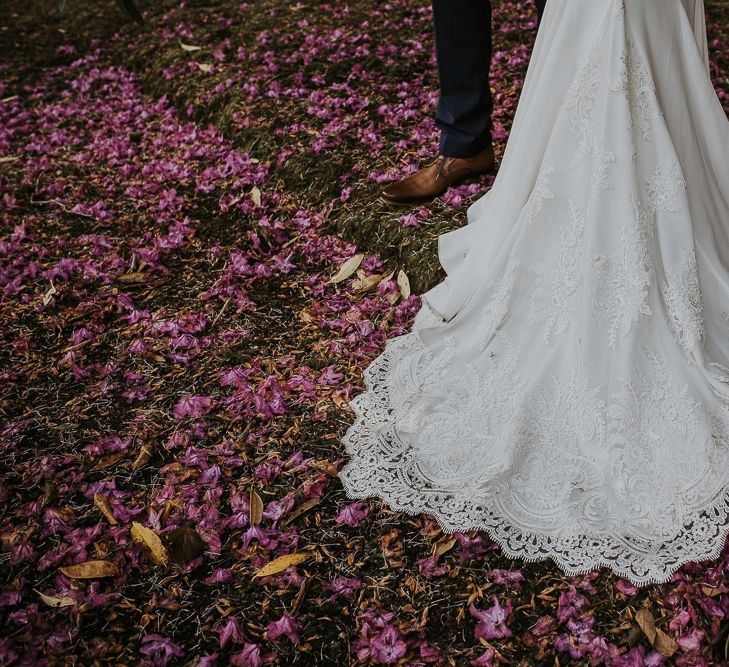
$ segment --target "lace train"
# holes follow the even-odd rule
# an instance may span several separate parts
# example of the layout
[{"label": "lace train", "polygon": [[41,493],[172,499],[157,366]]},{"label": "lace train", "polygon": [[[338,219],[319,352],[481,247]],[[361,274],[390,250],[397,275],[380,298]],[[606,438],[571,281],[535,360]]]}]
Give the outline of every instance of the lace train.
[{"label": "lace train", "polygon": [[[505,359],[495,364],[490,388],[463,385],[450,403],[457,411],[447,414],[441,423],[448,437],[429,441],[447,451],[449,459],[415,450],[398,435],[393,416],[407,410],[406,402],[392,404],[392,396],[402,397],[403,378],[393,378],[393,369],[410,371],[409,385],[414,386],[434,368],[433,361],[416,332],[430,318],[431,326],[437,321],[427,306],[418,313],[412,334],[389,341],[384,352],[365,371],[366,390],[351,401],[357,419],[342,438],[352,459],[339,474],[349,498],[379,497],[393,509],[413,515],[426,512],[434,516],[445,532],[485,529],[509,557],[535,561],[551,557],[565,574],[581,574],[604,565],[638,585],[666,581],[682,563],[719,557],[729,528],[729,486],[726,479],[729,460],[729,409],[715,416],[717,430],[723,439],[722,449],[709,460],[724,487],[707,504],[680,518],[685,527],[671,535],[669,516],[663,516],[659,505],[650,517],[653,526],[664,525],[664,542],[642,538],[639,528],[629,526],[624,518],[616,517],[607,534],[589,533],[578,522],[575,533],[546,533],[548,526],[560,527],[557,521],[579,515],[588,521],[604,516],[605,495],[601,492],[599,471],[577,456],[559,479],[550,479],[543,467],[553,468],[543,456],[535,457],[522,474],[528,479],[530,469],[543,478],[542,486],[518,487],[522,491],[542,495],[545,504],[552,503],[552,520],[522,510],[517,496],[511,494],[508,473],[510,463],[500,448],[487,462],[480,458],[476,440],[460,447],[457,437],[479,436],[467,422],[478,414],[456,407],[464,397],[469,407],[473,395],[488,397],[494,418],[514,415],[510,398],[519,390],[506,389],[514,381],[515,359],[510,341],[504,340]],[[578,409],[580,403],[594,400],[594,394],[572,370],[565,385],[553,384],[551,436],[570,435],[570,431],[557,420],[567,414],[566,407]],[[611,430],[615,438],[628,435],[620,426],[631,420],[630,407],[617,405],[609,412],[599,405],[588,415],[580,413],[583,431],[596,437]],[[523,420],[533,419],[529,406],[531,399],[545,400],[545,395],[525,396]],[[666,510],[671,506],[670,496],[677,491],[689,497],[690,489],[664,488]],[[589,490],[567,505],[571,489]],[[682,435],[697,424],[678,424]],[[428,482],[435,478],[456,483],[437,485]],[[659,402],[652,417],[659,420],[662,406]],[[604,418],[607,413],[615,420],[609,429]],[[530,439],[522,440],[521,447],[528,450]],[[425,368],[423,376],[413,369]],[[467,479],[462,472],[471,469]]]},{"label": "lace train", "polygon": [[729,303],[729,271],[720,258],[729,255],[729,198],[719,184],[729,187],[729,124],[711,85],[702,48],[703,14],[695,0],[659,0],[634,0],[574,3],[554,1],[545,13],[504,160],[493,189],[468,209],[469,224],[439,238],[439,257],[448,278],[424,295],[411,332],[392,339],[365,371],[365,391],[350,401],[357,417],[342,439],[350,459],[339,474],[350,498],[379,497],[399,512],[433,514],[446,532],[485,529],[509,556],[533,561],[550,558],[567,574],[583,573],[604,565],[638,585],[667,581],[682,563],[718,558],[729,533],[729,367],[729,313],[719,305]]}]

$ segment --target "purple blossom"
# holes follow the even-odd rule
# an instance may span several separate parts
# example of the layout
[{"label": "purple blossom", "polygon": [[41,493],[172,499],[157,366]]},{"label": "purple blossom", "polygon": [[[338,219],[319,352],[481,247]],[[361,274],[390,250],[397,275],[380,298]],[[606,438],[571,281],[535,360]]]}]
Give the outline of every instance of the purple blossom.
[{"label": "purple blossom", "polygon": [[418,227],[421,225],[421,221],[419,219],[415,214],[411,213],[407,213],[399,218],[400,222],[403,227]]},{"label": "purple blossom", "polygon": [[705,634],[703,630],[699,629],[694,629],[678,638],[678,644],[685,653],[690,654],[696,654],[700,652]]},{"label": "purple blossom", "polygon": [[407,644],[390,621],[395,617],[393,612],[383,612],[371,607],[362,614],[360,636],[355,645],[357,656],[362,661],[371,659],[382,664],[395,664],[404,656],[407,650]]},{"label": "purple blossom", "polygon": [[554,617],[546,615],[542,615],[530,629],[532,635],[536,637],[541,637],[546,636],[553,632],[558,627],[558,621]]},{"label": "purple blossom", "polygon": [[242,651],[236,654],[231,657],[230,664],[236,667],[260,667],[265,664],[275,661],[277,655],[276,651],[272,651],[264,655],[259,645],[250,643],[245,643]]},{"label": "purple blossom", "polygon": [[358,527],[363,520],[367,517],[369,511],[366,503],[356,502],[348,505],[340,510],[335,517],[335,521],[339,524],[345,524],[353,528]]},{"label": "purple blossom", "polygon": [[621,579],[617,581],[615,585],[616,589],[628,596],[633,596],[637,594],[638,590],[636,586],[627,581]]},{"label": "purple blossom", "polygon": [[362,581],[355,578],[348,578],[341,576],[337,576],[330,582],[326,581],[322,582],[323,586],[332,592],[332,596],[329,598],[330,602],[335,602],[340,596],[346,599],[352,599],[356,593],[362,586]]},{"label": "purple blossom", "polygon": [[371,657],[379,663],[387,665],[396,664],[405,654],[407,650],[407,645],[401,638],[397,630],[392,625],[388,625],[370,642]]},{"label": "purple blossom", "polygon": [[507,626],[507,620],[512,610],[511,600],[507,598],[505,606],[501,605],[496,595],[492,595],[493,606],[484,611],[480,611],[472,603],[469,607],[470,614],[478,620],[477,624],[474,630],[474,635],[477,640],[482,638],[487,640],[511,637],[513,633]]},{"label": "purple blossom", "polygon": [[233,574],[232,570],[223,568],[217,568],[211,575],[203,579],[203,583],[211,585],[230,582],[233,578]]},{"label": "purple blossom", "polygon": [[420,574],[426,579],[430,579],[441,576],[446,575],[449,571],[448,567],[444,566],[438,565],[438,561],[441,556],[435,556],[423,559],[418,562]]},{"label": "purple blossom", "polygon": [[18,589],[13,589],[0,593],[0,607],[4,607],[16,605],[20,603],[23,597],[23,594],[21,588],[16,588]]},{"label": "purple blossom", "polygon": [[561,622],[565,621],[570,618],[577,615],[583,608],[589,605],[589,600],[584,596],[577,592],[574,584],[569,584],[568,589],[561,592],[558,604],[557,618]]},{"label": "purple blossom", "polygon": [[251,541],[254,540],[258,541],[264,548],[275,548],[276,544],[276,540],[271,537],[275,535],[275,530],[269,530],[256,526],[251,526],[246,532],[243,537],[242,548],[244,551],[248,549]]},{"label": "purple blossom", "polygon": [[183,651],[174,643],[169,638],[156,634],[148,634],[143,637],[141,642],[140,653],[149,656],[156,667],[163,667],[168,664],[174,657],[183,657]]},{"label": "purple blossom", "polygon": [[687,627],[691,621],[691,615],[688,610],[682,609],[671,621],[669,624],[669,629],[673,632],[677,632]]},{"label": "purple blossom", "polygon": [[269,640],[274,640],[282,636],[286,636],[293,644],[299,644],[301,640],[299,636],[300,626],[297,620],[290,614],[286,610],[278,621],[269,623],[267,627]]},{"label": "purple blossom", "polygon": [[496,655],[496,651],[492,648],[488,648],[481,656],[473,660],[469,663],[475,667],[492,667],[499,662],[494,662]]},{"label": "purple blossom", "polygon": [[594,634],[592,629],[595,619],[594,615],[578,620],[569,617],[567,624],[570,634],[563,634],[558,636],[555,641],[555,647],[558,651],[567,652],[574,658],[589,657],[591,664],[598,664],[608,654],[608,646],[604,639]]},{"label": "purple blossom", "polygon": [[230,642],[239,643],[243,642],[243,638],[237,618],[231,614],[222,625],[217,627],[215,630],[219,635],[219,643],[221,650]]},{"label": "purple blossom", "polygon": [[521,589],[522,585],[525,580],[523,573],[518,570],[514,571],[501,569],[495,569],[488,572],[487,575],[492,579],[494,583],[511,587],[517,590]]},{"label": "purple blossom", "polygon": [[210,411],[212,404],[212,399],[208,396],[191,396],[180,399],[174,409],[173,415],[178,421],[189,417],[200,417],[206,414]]},{"label": "purple blossom", "polygon": [[457,532],[453,535],[459,545],[460,557],[465,560],[481,560],[487,552],[495,550],[499,548],[498,544],[487,541],[480,532],[473,537],[466,534]]}]

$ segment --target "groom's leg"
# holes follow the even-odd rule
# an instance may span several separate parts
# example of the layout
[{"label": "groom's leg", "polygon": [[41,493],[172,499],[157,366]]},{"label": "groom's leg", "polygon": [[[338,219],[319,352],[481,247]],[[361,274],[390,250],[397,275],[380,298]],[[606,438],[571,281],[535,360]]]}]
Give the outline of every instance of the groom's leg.
[{"label": "groom's leg", "polygon": [[466,157],[474,155],[491,143],[491,122],[492,100],[489,81],[492,44],[491,39],[491,0],[432,0],[434,17],[436,49],[440,86],[440,97],[436,114],[436,125],[441,130],[440,153],[450,157]]},{"label": "groom's leg", "polygon": [[536,0],[537,9],[538,9],[539,18],[541,19],[541,18],[543,14],[546,3],[546,0]]}]

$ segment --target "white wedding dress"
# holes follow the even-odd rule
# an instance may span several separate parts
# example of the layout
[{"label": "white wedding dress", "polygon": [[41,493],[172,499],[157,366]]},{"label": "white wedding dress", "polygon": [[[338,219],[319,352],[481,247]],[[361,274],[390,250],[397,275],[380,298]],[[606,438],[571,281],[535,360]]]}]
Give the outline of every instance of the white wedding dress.
[{"label": "white wedding dress", "polygon": [[729,124],[709,77],[703,0],[548,0],[504,159],[492,190],[468,208],[468,224],[439,237],[439,259],[448,277],[425,294],[411,332],[391,339],[365,372],[366,390],[350,401],[357,417],[342,440],[350,458],[339,474],[349,498],[380,497],[396,511],[433,514],[446,532],[485,529],[508,556],[534,561],[550,557],[567,574],[585,573],[604,565],[638,585],[667,581],[682,563],[719,557],[729,528]]}]

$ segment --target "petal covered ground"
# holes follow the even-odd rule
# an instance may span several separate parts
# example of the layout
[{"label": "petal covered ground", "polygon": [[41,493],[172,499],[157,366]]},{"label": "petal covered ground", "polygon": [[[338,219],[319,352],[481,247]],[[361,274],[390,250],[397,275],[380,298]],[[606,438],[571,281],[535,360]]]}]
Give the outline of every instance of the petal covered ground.
[{"label": "petal covered ground", "polygon": [[[432,119],[437,90],[428,3],[391,0],[374,9],[368,2],[147,3],[144,28],[124,24],[115,7],[74,8],[74,16],[34,15],[14,0],[3,10],[0,74],[0,391],[0,665],[105,665],[584,664],[617,666],[728,664],[729,551],[714,562],[686,565],[669,584],[638,589],[604,571],[568,578],[548,561],[529,564],[508,560],[483,533],[444,535],[430,518],[398,516],[378,502],[350,503],[335,476],[344,458],[338,438],[353,418],[345,403],[361,389],[362,370],[391,337],[407,331],[420,304],[417,294],[439,279],[434,250],[438,234],[465,222],[465,206],[487,188],[489,179],[451,189],[441,202],[397,212],[376,201],[379,185],[430,157],[437,137]],[[496,2],[497,46],[493,68],[499,153],[513,114],[533,37],[534,14],[531,2]],[[716,89],[729,109],[727,6],[713,1],[709,6]]]}]

